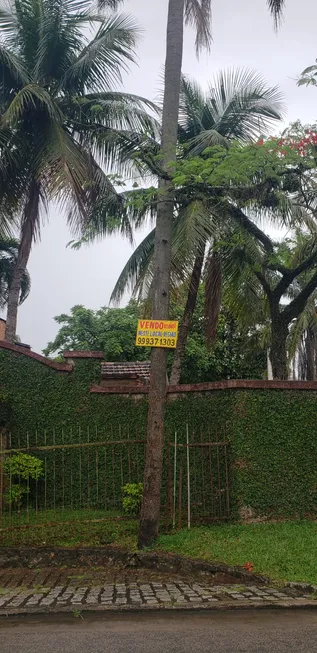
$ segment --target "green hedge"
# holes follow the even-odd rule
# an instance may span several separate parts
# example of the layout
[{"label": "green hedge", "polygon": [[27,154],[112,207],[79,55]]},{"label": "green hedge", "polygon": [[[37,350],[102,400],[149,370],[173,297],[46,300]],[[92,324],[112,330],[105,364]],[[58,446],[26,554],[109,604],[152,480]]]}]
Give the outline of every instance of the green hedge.
[{"label": "green hedge", "polygon": [[[166,431],[173,438],[176,430],[179,441],[184,440],[188,423],[191,439],[227,439],[230,443],[230,483],[233,514],[237,515],[242,509],[251,515],[284,516],[315,514],[317,510],[317,445],[316,420],[317,392],[292,390],[227,390],[205,394],[189,393],[169,401],[166,418]],[[39,444],[77,441],[80,427],[82,440],[87,440],[88,430],[90,440],[127,438],[145,435],[147,406],[147,399],[126,398],[114,395],[88,393],[91,384],[100,382],[100,360],[78,360],[72,374],[58,372],[26,356],[0,349],[0,374],[1,392],[5,398],[6,424],[12,433],[13,446],[27,443],[27,432],[34,443],[35,432]],[[60,453],[59,463],[55,465],[55,482],[63,464],[71,471],[74,500],[78,498],[79,468],[77,455]],[[116,451],[114,465],[116,480],[116,494],[120,493],[123,464],[125,482],[127,482],[128,456],[126,449]],[[94,475],[108,479],[107,464],[98,459],[98,464],[94,461],[90,480],[84,480],[92,498],[95,491]],[[130,466],[136,471],[136,460],[131,448]],[[52,490],[53,470],[49,470],[48,490]],[[61,501],[62,484],[58,483],[58,494],[55,501]],[[138,465],[143,465],[143,451],[138,451]]]}]

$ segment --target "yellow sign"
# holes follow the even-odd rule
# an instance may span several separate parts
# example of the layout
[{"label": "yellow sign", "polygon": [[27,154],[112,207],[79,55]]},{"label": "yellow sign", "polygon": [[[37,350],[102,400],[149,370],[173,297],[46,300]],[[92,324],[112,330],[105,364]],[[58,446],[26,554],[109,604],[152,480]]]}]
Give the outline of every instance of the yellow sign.
[{"label": "yellow sign", "polygon": [[138,323],[136,338],[136,346],[145,347],[143,346],[166,348],[176,348],[178,333],[178,321],[174,321],[170,320],[166,321],[156,320],[139,320]]}]

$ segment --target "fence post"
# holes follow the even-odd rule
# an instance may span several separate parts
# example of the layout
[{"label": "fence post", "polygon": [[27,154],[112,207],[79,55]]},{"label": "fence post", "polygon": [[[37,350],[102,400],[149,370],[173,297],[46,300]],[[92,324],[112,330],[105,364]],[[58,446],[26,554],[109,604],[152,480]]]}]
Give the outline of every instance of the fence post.
[{"label": "fence post", "polygon": [[176,490],[177,470],[177,432],[175,432],[174,454],[174,468],[173,489],[173,530],[175,530],[176,522]]},{"label": "fence post", "polygon": [[187,458],[187,498],[188,506],[187,504],[188,518],[188,529],[192,528],[191,527],[191,498],[190,477],[190,464],[189,443],[189,432],[188,423],[186,426],[186,436]]},{"label": "fence post", "polygon": [[4,498],[5,488],[4,469],[5,455],[4,451],[6,450],[7,446],[7,433],[5,428],[0,430],[0,518],[1,522],[4,508]]}]

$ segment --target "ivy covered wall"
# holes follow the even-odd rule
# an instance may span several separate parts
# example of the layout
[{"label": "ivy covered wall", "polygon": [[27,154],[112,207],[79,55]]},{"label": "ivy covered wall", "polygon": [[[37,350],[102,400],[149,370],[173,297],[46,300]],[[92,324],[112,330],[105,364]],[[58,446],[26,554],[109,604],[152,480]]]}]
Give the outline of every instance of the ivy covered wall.
[{"label": "ivy covered wall", "polygon": [[[201,392],[185,392],[169,396],[166,420],[166,431],[173,435],[177,429],[179,440],[184,439],[188,423],[191,435],[213,440],[226,438],[230,443],[230,478],[232,511],[235,516],[242,512],[247,516],[268,515],[298,516],[317,513],[317,384],[307,384],[307,390],[293,389],[267,389],[263,383],[263,388],[237,389],[209,391],[202,386]],[[25,442],[27,431],[32,438],[36,431],[39,444],[43,443],[44,433],[54,431],[55,443],[77,438],[79,427],[84,435],[89,427],[89,437],[92,441],[103,433],[105,439],[121,436],[145,436],[147,398],[125,397],[115,394],[90,393],[90,386],[100,383],[100,360],[92,359],[76,360],[73,371],[59,371],[25,355],[0,348],[0,421],[12,432],[12,445]]]}]

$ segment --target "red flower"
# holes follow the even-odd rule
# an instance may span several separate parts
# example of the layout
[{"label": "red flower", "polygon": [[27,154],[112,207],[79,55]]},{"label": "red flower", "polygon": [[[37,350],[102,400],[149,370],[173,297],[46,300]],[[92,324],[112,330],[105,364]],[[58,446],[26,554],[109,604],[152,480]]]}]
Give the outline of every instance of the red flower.
[{"label": "red flower", "polygon": [[254,564],[251,562],[246,562],[243,566],[246,571],[253,572]]}]

